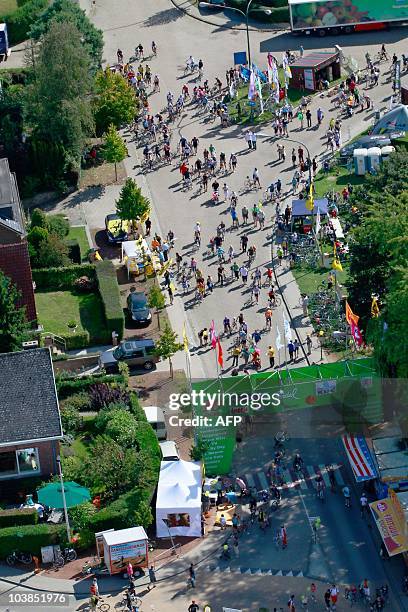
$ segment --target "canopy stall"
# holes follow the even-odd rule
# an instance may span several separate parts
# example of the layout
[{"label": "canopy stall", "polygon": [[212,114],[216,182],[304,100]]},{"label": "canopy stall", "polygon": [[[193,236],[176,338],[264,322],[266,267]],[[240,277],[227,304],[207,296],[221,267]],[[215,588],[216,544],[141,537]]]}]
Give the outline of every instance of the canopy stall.
[{"label": "canopy stall", "polygon": [[146,270],[148,274],[154,271],[158,272],[161,268],[161,264],[157,255],[153,254],[146,240],[142,237],[137,240],[132,241],[122,242],[122,260],[127,267],[128,275],[129,277],[131,274],[138,275],[143,272],[146,265],[151,267]]},{"label": "canopy stall", "polygon": [[157,537],[181,536],[198,537],[202,536],[201,519],[201,506],[202,478],[201,467],[199,463],[177,460],[179,461],[165,461],[161,462],[156,505],[156,523]]},{"label": "canopy stall", "polygon": [[319,210],[321,218],[327,217],[328,213],[328,198],[314,199],[314,206],[313,210],[308,210],[306,206],[307,200],[304,199],[292,200],[291,225],[291,230],[302,234],[306,234],[311,231],[313,223],[313,218],[316,217]]},{"label": "canopy stall", "polygon": [[365,437],[352,435],[344,435],[342,439],[348,459],[354,475],[357,482],[362,482],[374,479],[378,476],[377,471],[375,467],[374,462],[367,444]]}]

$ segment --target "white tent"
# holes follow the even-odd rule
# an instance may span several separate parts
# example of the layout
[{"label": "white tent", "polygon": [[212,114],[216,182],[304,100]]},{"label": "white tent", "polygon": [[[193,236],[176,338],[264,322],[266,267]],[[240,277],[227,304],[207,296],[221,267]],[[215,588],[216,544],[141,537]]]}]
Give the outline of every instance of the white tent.
[{"label": "white tent", "polygon": [[197,463],[180,460],[178,461],[166,461],[161,462],[156,505],[156,523],[157,537],[182,536],[201,537],[201,498],[202,488],[201,465]]}]

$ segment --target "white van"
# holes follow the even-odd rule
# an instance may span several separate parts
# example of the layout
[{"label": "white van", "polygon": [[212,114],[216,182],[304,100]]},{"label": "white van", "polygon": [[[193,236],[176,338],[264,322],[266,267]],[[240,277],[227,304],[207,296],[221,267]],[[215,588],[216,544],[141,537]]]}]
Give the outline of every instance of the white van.
[{"label": "white van", "polygon": [[167,440],[167,432],[164,414],[163,410],[159,407],[153,406],[143,407],[147,420],[155,432],[158,440]]},{"label": "white van", "polygon": [[180,460],[179,452],[177,445],[174,441],[166,441],[159,444],[161,451],[163,461],[176,461]]}]

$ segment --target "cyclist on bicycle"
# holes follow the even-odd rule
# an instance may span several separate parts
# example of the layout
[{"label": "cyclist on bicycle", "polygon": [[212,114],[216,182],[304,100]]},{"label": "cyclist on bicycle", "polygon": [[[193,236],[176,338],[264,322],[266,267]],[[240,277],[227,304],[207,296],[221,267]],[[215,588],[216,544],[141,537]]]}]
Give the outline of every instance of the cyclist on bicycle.
[{"label": "cyclist on bicycle", "polygon": [[335,489],[336,484],[334,466],[331,464],[327,466],[327,473],[329,478],[330,484],[332,491]]},{"label": "cyclist on bicycle", "polygon": [[388,59],[388,55],[385,46],[385,44],[382,44],[381,50],[380,53],[380,59]]},{"label": "cyclist on bicycle", "polygon": [[324,495],[324,487],[323,478],[321,474],[318,474],[315,479],[317,490],[317,496],[321,499],[323,499]]},{"label": "cyclist on bicycle", "polygon": [[293,468],[295,472],[302,471],[304,464],[304,462],[300,454],[298,453],[297,453],[294,458],[293,463]]}]

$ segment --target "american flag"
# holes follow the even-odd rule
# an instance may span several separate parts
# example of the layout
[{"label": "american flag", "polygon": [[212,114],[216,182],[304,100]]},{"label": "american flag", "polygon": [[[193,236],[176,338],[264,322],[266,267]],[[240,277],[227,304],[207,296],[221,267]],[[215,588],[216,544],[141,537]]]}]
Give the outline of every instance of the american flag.
[{"label": "american flag", "polygon": [[373,479],[377,477],[377,472],[365,439],[363,436],[345,435],[342,438],[349,461],[357,482],[360,482]]}]

